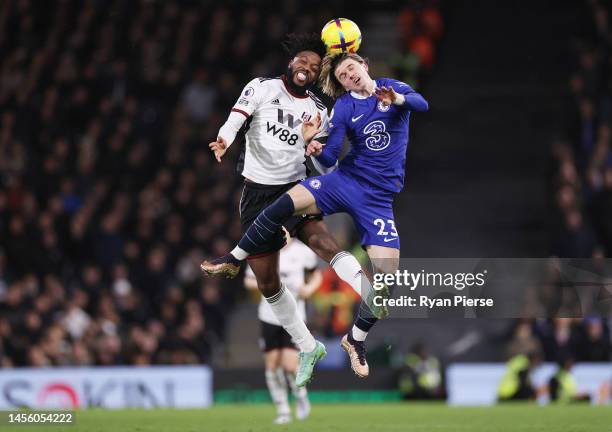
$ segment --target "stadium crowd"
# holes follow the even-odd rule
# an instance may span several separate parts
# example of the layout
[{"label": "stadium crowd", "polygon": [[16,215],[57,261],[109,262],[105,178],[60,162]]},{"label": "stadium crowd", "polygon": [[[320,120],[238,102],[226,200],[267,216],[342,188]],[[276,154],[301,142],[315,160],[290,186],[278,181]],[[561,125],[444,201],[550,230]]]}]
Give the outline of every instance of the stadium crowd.
[{"label": "stadium crowd", "polygon": [[207,148],[244,84],[254,76],[280,75],[285,62],[279,43],[288,31],[316,31],[324,18],[333,14],[323,2],[306,14],[300,2],[225,2],[211,8],[199,1],[135,2],[110,2],[61,0],[44,2],[17,0],[0,3],[0,363],[2,367],[31,365],[192,363],[210,361],[212,347],[224,337],[226,312],[242,289],[237,283],[200,278],[199,263],[205,255],[218,255],[240,236],[239,220],[233,213],[240,194],[241,177],[234,173],[240,151],[230,151],[223,164],[216,164]]},{"label": "stadium crowd", "polygon": [[[596,0],[582,2],[588,25],[576,31],[571,43],[570,72],[565,118],[559,119],[564,129],[552,146],[552,170],[550,178],[551,196],[551,254],[560,257],[601,259],[612,255],[612,150],[610,145],[612,118],[612,83],[609,79],[612,62],[609,15],[611,11],[609,4]],[[519,320],[513,328],[507,348],[507,357],[530,352],[540,353],[546,361],[555,361],[569,356],[577,361],[610,361],[612,354],[610,332],[609,309],[593,310],[593,314],[583,318],[559,318],[547,320]],[[564,285],[557,279],[557,296],[580,308],[573,289]],[[565,310],[556,316],[578,317],[583,310]]]},{"label": "stadium crowd", "polygon": [[510,358],[522,354],[536,354],[546,361],[555,362],[561,359],[570,357],[576,361],[587,362],[609,362],[612,358],[612,348],[608,325],[604,319],[596,316],[591,316],[585,319],[579,318],[557,318],[549,320],[517,320],[513,327],[509,341],[506,346],[505,357]]},{"label": "stadium crowd", "polygon": [[554,164],[552,183],[555,199],[554,209],[553,246],[552,251],[556,256],[583,258],[610,256],[612,252],[612,150],[610,146],[612,115],[612,83],[609,78],[612,61],[610,35],[612,29],[609,22],[610,7],[602,2],[595,0],[584,3],[592,23],[573,39],[567,115],[564,123],[567,127],[562,138],[552,146]]}]

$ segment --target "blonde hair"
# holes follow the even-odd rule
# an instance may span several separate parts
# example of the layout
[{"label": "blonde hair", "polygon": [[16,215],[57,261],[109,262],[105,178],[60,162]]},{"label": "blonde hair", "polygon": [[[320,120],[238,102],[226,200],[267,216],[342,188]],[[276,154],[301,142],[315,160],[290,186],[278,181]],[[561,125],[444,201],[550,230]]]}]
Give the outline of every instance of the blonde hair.
[{"label": "blonde hair", "polygon": [[366,64],[367,60],[355,53],[343,53],[341,54],[328,54],[322,59],[321,70],[319,80],[320,85],[324,93],[333,98],[337,98],[344,94],[345,90],[335,76],[335,69],[345,60],[352,59],[362,64]]}]

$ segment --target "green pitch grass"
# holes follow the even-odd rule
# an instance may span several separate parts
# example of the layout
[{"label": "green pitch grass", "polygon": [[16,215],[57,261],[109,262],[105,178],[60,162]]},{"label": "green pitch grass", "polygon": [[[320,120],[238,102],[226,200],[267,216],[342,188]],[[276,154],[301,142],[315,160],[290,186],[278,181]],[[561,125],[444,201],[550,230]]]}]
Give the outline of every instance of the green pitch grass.
[{"label": "green pitch grass", "polygon": [[76,424],[68,427],[42,426],[37,427],[0,425],[0,432],[33,430],[77,432],[213,432],[234,431],[257,432],[261,431],[356,432],[406,431],[431,432],[461,431],[470,432],[508,431],[549,432],[559,431],[568,432],[612,432],[612,407],[594,407],[587,405],[562,407],[558,406],[538,406],[518,405],[481,408],[458,408],[437,404],[362,404],[314,405],[311,416],[308,420],[280,426],[272,424],[275,410],[269,405],[225,405],[202,410],[89,410],[76,413]]}]

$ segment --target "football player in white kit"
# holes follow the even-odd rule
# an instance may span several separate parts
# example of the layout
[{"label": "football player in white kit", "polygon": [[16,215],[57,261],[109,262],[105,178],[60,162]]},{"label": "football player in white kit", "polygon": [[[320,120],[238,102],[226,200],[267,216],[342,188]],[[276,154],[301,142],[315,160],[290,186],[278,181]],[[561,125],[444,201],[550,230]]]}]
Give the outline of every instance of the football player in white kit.
[{"label": "football player in white kit", "polygon": [[[258,308],[258,316],[261,327],[260,345],[264,356],[266,383],[277,411],[277,415],[274,423],[283,424],[291,421],[291,413],[289,404],[287,382],[296,401],[296,419],[303,420],[307,418],[311,409],[306,388],[295,386],[295,375],[298,363],[297,349],[290,336],[283,328],[267,302],[262,296]],[[305,300],[320,286],[322,279],[321,271],[317,267],[317,257],[308,247],[298,240],[294,240],[288,237],[286,246],[281,249],[280,254],[281,283],[293,294],[296,300],[300,316],[305,322],[306,318]],[[257,281],[251,269],[247,267],[244,282],[246,289],[257,289]]]},{"label": "football player in white kit", "polygon": [[[217,139],[209,145],[219,163],[234,140],[239,130],[246,125],[246,149],[242,174],[245,180],[239,208],[243,234],[249,228],[259,213],[301,180],[308,176],[305,161],[305,138],[302,134],[302,125],[320,117],[323,125],[328,121],[327,108],[310,90],[315,84],[320,72],[321,61],[326,52],[318,34],[290,35],[283,45],[290,58],[285,74],[276,78],[255,78],[246,85],[226,121],[219,131]],[[294,296],[281,282],[279,276],[279,251],[285,244],[284,232],[279,228],[272,240],[249,257],[248,261],[257,281],[257,286],[282,326],[291,336],[293,341],[300,350],[296,384],[301,387],[311,380],[314,364],[327,354],[322,343],[314,339],[298,312]],[[348,252],[341,251],[320,216],[296,216],[286,223],[285,227],[292,235],[296,235],[321,258],[330,263],[340,278],[349,283],[358,294],[372,292],[371,285],[356,258]],[[221,274],[234,278],[240,270],[240,264],[213,261],[202,261],[201,268],[204,274],[212,276]],[[367,376],[369,371],[365,358],[365,344],[358,342],[347,350],[353,370],[361,377]],[[322,142],[326,137],[317,135],[317,141]]]}]

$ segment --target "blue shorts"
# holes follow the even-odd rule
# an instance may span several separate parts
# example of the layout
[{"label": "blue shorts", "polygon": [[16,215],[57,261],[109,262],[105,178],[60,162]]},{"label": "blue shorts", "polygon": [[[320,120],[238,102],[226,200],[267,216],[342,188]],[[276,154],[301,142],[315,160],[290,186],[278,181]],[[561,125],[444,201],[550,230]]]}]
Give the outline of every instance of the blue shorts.
[{"label": "blue shorts", "polygon": [[308,178],[300,183],[314,195],[318,207],[324,215],[347,212],[353,219],[361,238],[362,246],[376,245],[400,249],[400,243],[399,236],[396,229],[393,212],[393,203],[394,193],[382,190],[360,181],[340,171],[336,170],[330,174]]}]

